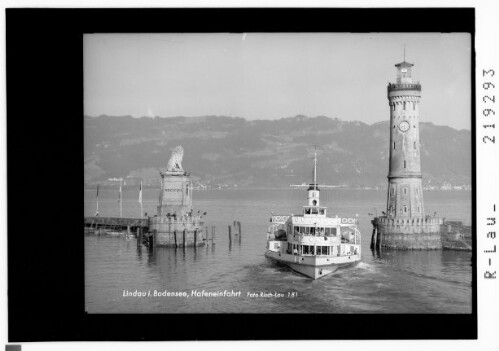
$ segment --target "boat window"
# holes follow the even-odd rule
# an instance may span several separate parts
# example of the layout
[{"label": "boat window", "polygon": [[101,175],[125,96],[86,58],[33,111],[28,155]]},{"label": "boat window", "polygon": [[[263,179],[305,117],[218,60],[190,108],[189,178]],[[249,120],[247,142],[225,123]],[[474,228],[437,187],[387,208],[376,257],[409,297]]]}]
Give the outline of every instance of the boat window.
[{"label": "boat window", "polygon": [[310,233],[311,235],[315,235],[315,228],[313,227],[308,228],[310,229]]},{"label": "boat window", "polygon": [[330,235],[330,229],[332,228],[325,228],[325,235],[328,236]]},{"label": "boat window", "polygon": [[323,254],[322,253],[321,246],[317,246],[316,250],[317,248],[317,250],[316,254],[319,255]]},{"label": "boat window", "polygon": [[310,228],[308,227],[304,227],[304,233],[306,234],[310,234]]},{"label": "boat window", "polygon": [[310,246],[310,254],[313,255],[314,255],[314,246]]},{"label": "boat window", "polygon": [[337,234],[337,228],[331,228],[331,234],[332,236],[336,236]]},{"label": "boat window", "polygon": [[327,255],[329,254],[328,252],[328,248],[330,247],[326,246],[322,246],[322,253],[323,255]]},{"label": "boat window", "polygon": [[324,211],[325,213],[324,209],[320,209],[319,211],[321,215],[324,215]]},{"label": "boat window", "polygon": [[303,254],[309,254],[309,246],[307,245],[303,245]]},{"label": "boat window", "polygon": [[299,232],[299,227],[297,226],[295,226],[294,229],[295,232]]},{"label": "boat window", "polygon": [[306,208],[305,210],[305,214],[310,214],[310,208]]},{"label": "boat window", "polygon": [[315,208],[312,209],[312,214],[318,214],[318,210]]}]

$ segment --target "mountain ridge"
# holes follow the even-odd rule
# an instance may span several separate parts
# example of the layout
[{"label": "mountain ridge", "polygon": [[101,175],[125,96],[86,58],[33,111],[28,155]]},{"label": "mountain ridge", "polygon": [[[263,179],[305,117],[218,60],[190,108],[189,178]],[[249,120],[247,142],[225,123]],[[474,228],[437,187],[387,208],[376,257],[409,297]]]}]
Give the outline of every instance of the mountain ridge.
[{"label": "mountain ridge", "polygon": [[[144,179],[145,184],[159,182],[158,170],[165,167],[172,149],[179,144],[184,147],[183,167],[192,174],[195,185],[216,187],[280,187],[295,183],[309,182],[312,168],[311,155],[315,145],[320,150],[318,175],[321,183],[353,187],[385,186],[388,169],[389,121],[380,121],[371,125],[358,121],[346,121],[325,116],[309,117],[302,115],[271,120],[246,120],[240,117],[218,116],[176,117],[138,117],[126,116],[118,117],[103,115],[96,117],[84,116],[85,185],[105,182],[110,178]],[[471,184],[471,132],[465,129],[457,130],[447,126],[437,126],[430,122],[420,122],[421,159],[424,185],[454,184],[458,185]]]}]

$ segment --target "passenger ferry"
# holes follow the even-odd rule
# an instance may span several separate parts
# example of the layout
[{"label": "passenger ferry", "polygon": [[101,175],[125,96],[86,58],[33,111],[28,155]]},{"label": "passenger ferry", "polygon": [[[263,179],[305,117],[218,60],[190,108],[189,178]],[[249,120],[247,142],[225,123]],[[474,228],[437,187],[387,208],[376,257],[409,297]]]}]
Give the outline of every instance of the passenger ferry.
[{"label": "passenger ferry", "polygon": [[294,270],[313,279],[321,278],[335,271],[340,267],[350,265],[361,260],[361,235],[357,228],[358,218],[327,217],[327,207],[320,206],[320,188],[331,187],[317,184],[317,152],[314,153],[314,178],[312,184],[307,185],[308,205],[303,206],[303,213],[299,215],[280,216],[276,215],[271,216],[271,224],[267,233],[267,249],[265,256],[270,259],[280,262],[287,265]]}]

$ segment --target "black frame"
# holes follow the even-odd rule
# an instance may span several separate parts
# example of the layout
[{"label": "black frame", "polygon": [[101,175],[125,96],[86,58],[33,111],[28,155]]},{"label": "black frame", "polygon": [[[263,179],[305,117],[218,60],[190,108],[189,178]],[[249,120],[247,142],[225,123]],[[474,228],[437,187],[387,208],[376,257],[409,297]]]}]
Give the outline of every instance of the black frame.
[{"label": "black frame", "polygon": [[[362,315],[304,314],[292,316],[293,324],[300,324],[300,333],[291,334],[274,332],[291,319],[288,314],[227,314],[89,315],[84,312],[84,260],[82,226],[83,202],[83,94],[83,33],[187,32],[468,32],[472,38],[472,64],[471,75],[472,115],[473,225],[476,232],[475,67],[474,46],[475,8],[381,8],[377,9],[291,8],[113,9],[6,9],[7,91],[8,250],[8,337],[10,342],[59,341],[112,341],[193,340],[360,339],[477,339],[477,302],[476,237],[473,238],[473,287],[472,314],[413,314]],[[335,325],[335,334],[324,334],[324,323]]]}]

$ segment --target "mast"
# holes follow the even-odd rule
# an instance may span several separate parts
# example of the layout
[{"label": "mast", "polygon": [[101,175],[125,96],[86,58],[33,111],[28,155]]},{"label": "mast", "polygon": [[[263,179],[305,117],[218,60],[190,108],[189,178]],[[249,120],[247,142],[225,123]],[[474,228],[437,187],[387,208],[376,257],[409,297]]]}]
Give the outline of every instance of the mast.
[{"label": "mast", "polygon": [[317,158],[317,150],[315,146],[314,153],[314,189],[317,190]]},{"label": "mast", "polygon": [[[290,185],[290,187],[297,188],[307,187],[311,188],[308,190],[318,190],[319,186],[317,183],[317,151],[323,151],[321,150],[317,150],[317,146],[314,146],[314,161],[313,180],[313,184],[311,183],[296,185]],[[336,188],[340,187],[340,185],[320,185],[321,188]]]}]

